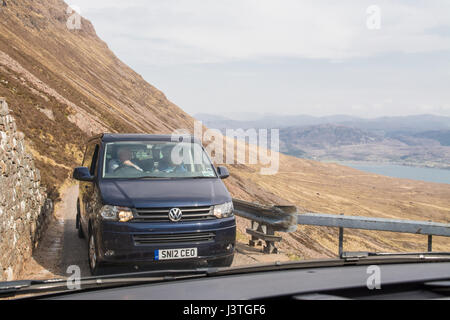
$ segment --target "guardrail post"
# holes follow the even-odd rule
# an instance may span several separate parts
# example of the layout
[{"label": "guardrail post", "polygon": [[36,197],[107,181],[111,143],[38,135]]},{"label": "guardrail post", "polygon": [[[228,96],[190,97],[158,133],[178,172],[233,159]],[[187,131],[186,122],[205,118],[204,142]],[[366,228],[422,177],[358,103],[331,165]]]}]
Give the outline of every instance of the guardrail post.
[{"label": "guardrail post", "polygon": [[[253,247],[257,245],[261,245],[262,243],[263,242],[256,237],[257,236],[251,235],[251,240],[249,240],[249,246]],[[261,231],[259,223],[255,221],[251,221],[251,229],[255,231]]]},{"label": "guardrail post", "polygon": [[[432,236],[430,233],[428,236],[428,252],[432,252]],[[432,222],[432,220],[427,220],[430,222]]]},{"label": "guardrail post", "polygon": [[[264,246],[263,251],[265,253],[271,254],[274,253],[278,253],[278,250],[275,245],[275,241],[267,240],[266,241],[266,246]],[[275,232],[273,228],[269,226],[266,226],[266,234],[270,236],[275,236]]]},{"label": "guardrail post", "polygon": [[[341,257],[343,252],[343,241],[344,229],[343,227],[339,227],[339,257]],[[343,215],[345,214],[340,214]]]}]

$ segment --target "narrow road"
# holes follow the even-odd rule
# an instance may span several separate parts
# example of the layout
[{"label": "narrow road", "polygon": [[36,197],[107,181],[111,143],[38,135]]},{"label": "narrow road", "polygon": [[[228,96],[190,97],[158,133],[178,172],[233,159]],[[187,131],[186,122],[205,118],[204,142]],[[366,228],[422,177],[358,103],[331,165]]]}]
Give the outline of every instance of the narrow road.
[{"label": "narrow road", "polygon": [[[23,271],[17,279],[43,279],[67,277],[71,275],[67,272],[68,266],[77,265],[80,269],[82,277],[90,276],[87,253],[87,241],[78,237],[77,231],[75,226],[76,222],[76,203],[78,196],[78,185],[70,184],[66,184],[61,190],[61,200],[57,205],[55,209],[55,216],[50,223],[38,247],[33,254],[33,257],[27,262]],[[252,248],[243,243],[236,243],[236,253],[233,266],[289,260],[287,256],[283,254],[263,254],[260,248]],[[130,272],[134,269],[126,268],[108,268],[108,273]]]},{"label": "narrow road", "polygon": [[64,223],[63,246],[61,261],[62,272],[66,272],[69,265],[76,265],[80,267],[82,277],[90,276],[90,274],[88,262],[87,243],[86,239],[79,239],[76,228],[76,203],[78,196],[78,185],[72,185],[67,187],[60,209],[64,214]]}]

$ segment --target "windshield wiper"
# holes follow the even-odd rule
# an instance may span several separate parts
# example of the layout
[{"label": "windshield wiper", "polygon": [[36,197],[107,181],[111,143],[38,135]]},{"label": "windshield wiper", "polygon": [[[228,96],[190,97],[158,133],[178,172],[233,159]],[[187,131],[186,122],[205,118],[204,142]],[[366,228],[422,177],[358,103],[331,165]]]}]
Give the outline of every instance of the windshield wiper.
[{"label": "windshield wiper", "polygon": [[138,176],[140,177],[136,177],[126,178],[129,179],[137,180],[140,179],[205,179],[218,178],[216,177],[210,176],[212,177],[202,176],[180,176],[182,177],[177,176],[173,177],[155,176]]},{"label": "windshield wiper", "polygon": [[88,277],[80,279],[80,289],[69,289],[67,279],[33,280],[24,280],[18,281],[0,282],[0,298],[10,297],[25,294],[42,294],[46,295],[52,293],[76,292],[88,289],[97,289],[130,285],[135,284],[162,282],[167,281],[200,277],[207,276],[209,272],[207,268],[196,268],[198,269],[176,270],[164,270],[137,272],[93,277]]},{"label": "windshield wiper", "polygon": [[123,179],[127,179],[136,180],[143,179],[169,179],[173,177],[156,176],[146,175],[145,176],[129,177]]},{"label": "windshield wiper", "polygon": [[450,252],[401,252],[399,253],[383,252],[355,251],[357,252],[343,252],[339,258],[343,259],[347,261],[352,260],[357,260],[373,257],[400,258],[404,258],[421,259],[436,259],[442,257],[450,258]]},{"label": "windshield wiper", "polygon": [[450,252],[429,252],[407,253],[393,253],[371,252],[344,252],[341,258],[333,259],[322,259],[291,261],[282,262],[278,261],[271,263],[258,264],[238,266],[229,268],[208,269],[208,276],[216,276],[238,274],[272,271],[277,271],[297,269],[303,269],[329,267],[335,267],[355,264],[363,264],[361,265],[376,263],[383,264],[396,263],[429,262],[450,261]]},{"label": "windshield wiper", "polygon": [[49,279],[47,280],[18,280],[14,281],[0,282],[0,298],[8,297],[13,296],[18,292],[22,292],[26,293],[29,288],[35,288],[40,287],[44,288],[53,287],[57,285],[62,282],[67,281],[63,279]]},{"label": "windshield wiper", "polygon": [[190,177],[181,177],[179,178],[186,179],[207,179],[216,178],[218,177],[210,176],[194,176]]}]

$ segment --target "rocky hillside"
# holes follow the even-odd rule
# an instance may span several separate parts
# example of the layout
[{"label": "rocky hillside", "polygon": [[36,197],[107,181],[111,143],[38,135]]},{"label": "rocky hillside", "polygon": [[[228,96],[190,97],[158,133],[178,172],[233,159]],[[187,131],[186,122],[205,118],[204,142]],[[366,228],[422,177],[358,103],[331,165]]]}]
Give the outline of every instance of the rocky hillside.
[{"label": "rocky hillside", "polygon": [[59,0],[21,1],[10,0],[0,11],[0,96],[4,96],[9,104],[20,128],[25,133],[30,151],[35,155],[38,165],[42,169],[44,182],[50,191],[54,189],[66,176],[75,163],[80,163],[82,142],[90,135],[101,132],[171,132],[177,128],[190,128],[193,120],[179,108],[166,99],[164,94],[143,80],[143,78],[120,61],[97,36],[93,27],[89,21],[82,19],[82,30],[69,30],[65,25],[69,16],[66,12],[67,6],[64,2]]},{"label": "rocky hillside", "polygon": [[[8,0],[6,7],[0,7],[0,96],[5,96],[18,127],[25,135],[26,148],[33,154],[37,166],[41,172],[43,183],[54,199],[58,197],[57,189],[69,175],[73,167],[80,163],[83,142],[92,134],[100,132],[130,132],[169,133],[176,129],[192,129],[193,119],[166,98],[164,94],[146,82],[143,78],[120,61],[97,36],[91,22],[82,19],[82,30],[69,30],[66,26],[66,4],[59,0],[36,0],[32,1]],[[240,198],[261,202],[294,203],[302,210],[375,216],[409,218],[450,222],[450,186],[387,178],[360,172],[346,167],[321,163],[280,155],[280,171],[277,175],[265,176],[259,174],[259,166],[237,165],[229,166],[232,176],[226,182],[233,195]],[[307,227],[285,238],[282,249],[299,257],[333,256],[337,250],[337,230]],[[349,231],[346,235],[346,249],[393,250],[424,250],[427,240],[420,237]],[[450,249],[447,239],[436,239],[433,244],[436,249]],[[239,220],[239,229],[243,232],[246,222]]]}]

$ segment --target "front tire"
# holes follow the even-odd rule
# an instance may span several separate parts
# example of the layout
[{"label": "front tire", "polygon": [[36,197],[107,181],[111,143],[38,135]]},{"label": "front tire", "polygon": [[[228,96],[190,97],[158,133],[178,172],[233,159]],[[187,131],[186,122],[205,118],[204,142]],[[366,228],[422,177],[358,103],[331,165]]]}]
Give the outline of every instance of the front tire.
[{"label": "front tire", "polygon": [[88,243],[88,264],[89,262],[90,271],[93,276],[100,275],[102,270],[101,264],[98,260],[98,250],[97,248],[94,233],[90,232]]}]

